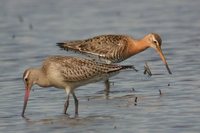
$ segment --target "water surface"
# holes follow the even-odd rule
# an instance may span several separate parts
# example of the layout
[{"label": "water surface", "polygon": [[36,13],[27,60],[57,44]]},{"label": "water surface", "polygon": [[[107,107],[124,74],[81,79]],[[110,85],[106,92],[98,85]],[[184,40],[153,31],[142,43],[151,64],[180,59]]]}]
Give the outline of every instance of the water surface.
[{"label": "water surface", "polygon": [[[158,133],[163,132],[186,132],[194,133],[200,131],[200,96],[200,86],[199,81],[200,59],[200,18],[199,14],[200,10],[200,2],[197,0],[171,0],[165,1],[153,0],[148,2],[144,0],[137,1],[135,0],[103,0],[99,1],[89,0],[67,0],[62,0],[58,1],[50,0],[1,0],[0,9],[0,113],[0,132],[13,132],[17,133],[30,132],[47,132],[51,133],[74,132],[137,132],[145,133],[146,132]],[[111,85],[111,93],[107,100],[102,92],[104,87],[102,82],[81,87],[76,91],[79,101],[79,117],[74,119],[74,109],[73,100],[71,100],[68,112],[69,116],[62,115],[63,106],[65,99],[65,95],[64,91],[53,88],[43,89],[34,85],[30,98],[26,112],[26,119],[21,118],[20,114],[22,110],[24,91],[24,87],[22,79],[23,72],[26,68],[40,65],[42,60],[49,55],[72,55],[72,53],[67,53],[56,47],[56,42],[75,39],[82,39],[101,34],[127,34],[139,39],[149,32],[154,32],[158,33],[162,36],[163,42],[162,48],[173,74],[169,75],[165,67],[157,54],[153,49],[149,49],[121,63],[124,64],[133,64],[142,71],[136,73],[131,71],[122,73],[111,79],[114,85]],[[145,61],[147,61],[154,75],[150,78],[142,74],[142,72]],[[139,98],[136,106],[134,102],[135,97]],[[161,97],[159,94],[160,89],[162,93]]]}]

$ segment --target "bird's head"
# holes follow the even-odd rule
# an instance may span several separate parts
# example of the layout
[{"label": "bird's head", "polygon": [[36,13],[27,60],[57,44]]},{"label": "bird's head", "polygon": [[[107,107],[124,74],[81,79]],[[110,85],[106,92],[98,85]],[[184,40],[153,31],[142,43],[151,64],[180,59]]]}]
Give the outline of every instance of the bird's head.
[{"label": "bird's head", "polygon": [[158,34],[154,33],[151,33],[145,36],[145,40],[148,44],[150,48],[151,47],[155,49],[160,56],[160,57],[165,65],[167,69],[169,74],[172,74],[171,70],[170,70],[167,62],[161,48],[162,43],[162,39],[161,38]]},{"label": "bird's head", "polygon": [[36,78],[35,74],[34,73],[34,69],[28,68],[30,69],[25,70],[23,75],[23,79],[25,87],[25,91],[24,100],[23,110],[21,116],[24,117],[25,110],[26,108],[30,93],[30,91],[32,87],[35,83],[37,79]]}]

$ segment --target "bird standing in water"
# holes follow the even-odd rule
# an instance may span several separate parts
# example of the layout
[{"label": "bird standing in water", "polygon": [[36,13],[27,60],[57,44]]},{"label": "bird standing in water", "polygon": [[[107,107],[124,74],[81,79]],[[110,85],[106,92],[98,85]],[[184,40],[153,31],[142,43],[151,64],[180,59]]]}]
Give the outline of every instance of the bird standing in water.
[{"label": "bird standing in water", "polygon": [[[118,63],[145,50],[150,47],[156,50],[167,69],[169,74],[172,74],[161,48],[162,43],[162,39],[161,38],[158,34],[154,33],[150,33],[142,38],[143,39],[135,39],[129,36],[125,35],[101,35],[91,38],[83,40],[64,41],[56,44],[61,48],[66,50],[70,50],[91,56],[97,58],[101,61],[104,61],[109,64],[110,63]],[[105,79],[106,90],[110,91],[109,90],[109,83],[108,78],[106,81]]]},{"label": "bird standing in water", "polygon": [[74,90],[78,87],[91,83],[100,81],[101,80],[105,80],[112,76],[113,76],[120,72],[120,70],[127,69],[132,69],[137,70],[131,65],[123,65],[125,66],[119,65],[105,64],[92,61],[91,60],[74,57],[66,56],[51,56],[46,59],[43,63],[41,67],[37,68],[30,68],[24,71],[23,78],[25,86],[25,90],[24,103],[22,113],[22,117],[24,117],[25,110],[26,108],[30,93],[30,91],[33,85],[36,84],[42,87],[54,87],[62,89],[64,89],[67,94],[66,103],[65,101],[64,108],[64,114],[66,114],[67,109],[69,105],[69,101],[70,95],[71,93],[73,97],[75,102],[75,115],[78,115],[78,100],[75,94]]}]

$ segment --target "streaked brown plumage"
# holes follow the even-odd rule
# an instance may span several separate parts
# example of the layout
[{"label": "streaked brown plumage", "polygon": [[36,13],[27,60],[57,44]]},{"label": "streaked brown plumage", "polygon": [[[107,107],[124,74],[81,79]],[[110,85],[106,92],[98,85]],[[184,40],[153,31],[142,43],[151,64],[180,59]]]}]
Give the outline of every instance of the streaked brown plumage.
[{"label": "streaked brown plumage", "polygon": [[59,47],[66,50],[70,50],[82,53],[87,55],[96,57],[108,63],[117,63],[127,59],[128,58],[136,54],[141,52],[150,47],[154,48],[159,54],[167,69],[170,75],[172,73],[171,72],[164,56],[161,49],[162,40],[160,36],[158,34],[154,33],[150,33],[141,39],[133,39],[132,37],[125,35],[101,35],[91,38],[83,40],[66,41],[59,43],[57,43]]},{"label": "streaked brown plumage", "polygon": [[58,46],[67,50],[72,50],[80,52],[86,54],[91,55],[98,56],[98,58],[102,59],[109,63],[114,63],[119,62],[125,58],[123,55],[124,52],[126,52],[127,48],[128,45],[120,45],[123,44],[128,44],[128,35],[125,39],[125,36],[119,35],[118,36],[114,35],[101,35],[103,36],[99,36],[84,40],[71,41],[67,41],[63,43],[58,43]]},{"label": "streaked brown plumage", "polygon": [[41,67],[37,68],[30,68],[24,71],[23,77],[25,85],[25,89],[24,104],[22,114],[23,118],[25,116],[24,115],[28,100],[31,88],[34,84],[36,84],[42,87],[54,87],[58,88],[65,89],[66,93],[67,93],[67,97],[64,108],[65,115],[69,104],[69,97],[71,93],[75,101],[75,113],[77,116],[78,112],[78,101],[75,95],[74,90],[78,87],[89,83],[96,82],[102,80],[106,80],[110,77],[115,75],[120,72],[119,71],[124,69],[131,68],[135,70],[134,66],[129,65],[125,66],[106,64],[104,64],[85,59],[75,57],[65,56],[51,56],[46,59],[43,63]]}]

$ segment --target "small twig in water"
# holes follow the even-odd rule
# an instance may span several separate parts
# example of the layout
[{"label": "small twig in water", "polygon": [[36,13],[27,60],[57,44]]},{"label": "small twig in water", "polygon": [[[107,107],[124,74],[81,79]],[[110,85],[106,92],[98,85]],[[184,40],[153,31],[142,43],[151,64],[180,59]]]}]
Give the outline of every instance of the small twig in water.
[{"label": "small twig in water", "polygon": [[147,63],[148,62],[145,62],[144,71],[145,76],[147,74],[150,76],[152,76],[151,70],[150,69]]},{"label": "small twig in water", "polygon": [[137,103],[137,99],[139,98],[135,97],[135,104],[134,104],[136,107]]},{"label": "small twig in water", "polygon": [[159,90],[160,97],[162,94],[162,93],[160,89]]}]

